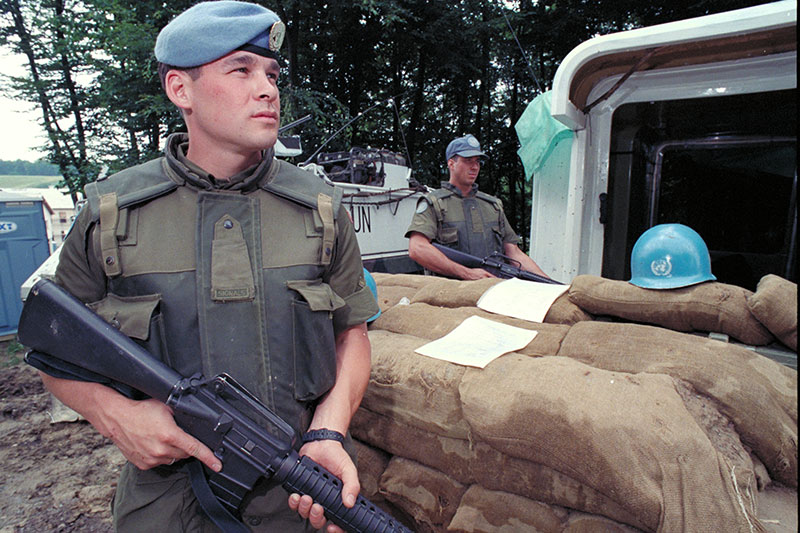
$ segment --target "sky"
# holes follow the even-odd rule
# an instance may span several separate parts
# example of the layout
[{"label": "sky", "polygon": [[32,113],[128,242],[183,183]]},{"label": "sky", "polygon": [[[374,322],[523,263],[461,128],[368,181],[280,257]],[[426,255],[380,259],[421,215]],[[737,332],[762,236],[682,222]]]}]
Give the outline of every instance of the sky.
[{"label": "sky", "polygon": [[[35,149],[44,142],[44,132],[36,120],[40,115],[38,109],[31,103],[10,99],[0,92],[0,160],[12,160],[21,159],[31,161],[38,159],[43,155]],[[0,75],[24,75],[24,56],[10,54],[7,50],[0,49]]]}]

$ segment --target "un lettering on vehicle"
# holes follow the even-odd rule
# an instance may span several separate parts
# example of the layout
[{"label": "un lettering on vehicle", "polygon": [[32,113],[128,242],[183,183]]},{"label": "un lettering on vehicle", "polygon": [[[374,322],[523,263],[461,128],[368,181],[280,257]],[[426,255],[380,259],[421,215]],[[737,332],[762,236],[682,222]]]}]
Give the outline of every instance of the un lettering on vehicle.
[{"label": "un lettering on vehicle", "polygon": [[353,222],[354,229],[356,233],[371,233],[371,210],[369,205],[350,205],[349,208],[350,215]]}]

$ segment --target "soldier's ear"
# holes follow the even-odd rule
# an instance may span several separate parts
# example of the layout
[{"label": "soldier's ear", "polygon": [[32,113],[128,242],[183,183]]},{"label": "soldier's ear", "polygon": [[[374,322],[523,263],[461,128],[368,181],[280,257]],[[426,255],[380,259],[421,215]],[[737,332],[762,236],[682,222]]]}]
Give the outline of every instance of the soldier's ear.
[{"label": "soldier's ear", "polygon": [[191,110],[192,78],[187,72],[179,70],[171,70],[167,72],[164,81],[164,86],[166,94],[172,103],[178,107],[183,111]]}]

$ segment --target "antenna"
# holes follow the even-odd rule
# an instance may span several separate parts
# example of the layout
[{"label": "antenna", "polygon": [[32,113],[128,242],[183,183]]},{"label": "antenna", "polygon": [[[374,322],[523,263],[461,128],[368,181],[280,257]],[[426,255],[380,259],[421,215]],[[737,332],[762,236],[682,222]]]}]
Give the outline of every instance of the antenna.
[{"label": "antenna", "polygon": [[325,140],[309,158],[299,165],[301,166],[306,165],[312,161],[313,159],[322,149],[326,145],[345,129],[354,122],[373,109],[387,102],[394,100],[395,96],[393,96],[375,103],[364,111],[360,112],[354,117],[348,121]]},{"label": "antenna", "polygon": [[395,98],[393,97],[391,100],[398,122],[398,125],[402,138],[409,169],[413,167],[405,136],[399,111]]},{"label": "antenna", "polygon": [[312,118],[311,113],[305,116],[281,127],[277,130],[279,135],[288,130],[292,128],[300,125],[306,122]]},{"label": "antenna", "polygon": [[540,84],[537,78],[534,73],[530,63],[520,42],[505,12],[503,8],[502,13],[508,26],[525,61],[527,67],[530,74],[537,86],[539,93],[542,93],[542,89]]}]

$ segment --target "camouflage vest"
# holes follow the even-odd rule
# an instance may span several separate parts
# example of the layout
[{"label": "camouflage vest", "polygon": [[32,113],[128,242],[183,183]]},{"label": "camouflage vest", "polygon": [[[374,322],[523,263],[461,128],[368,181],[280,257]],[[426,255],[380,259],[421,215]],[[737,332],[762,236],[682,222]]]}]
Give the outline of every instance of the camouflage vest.
[{"label": "camouflage vest", "polygon": [[479,191],[474,196],[462,197],[455,192],[443,187],[430,193],[426,197],[433,209],[437,219],[436,241],[441,244],[481,258],[503,250],[504,221],[502,203],[499,199]]},{"label": "camouflage vest", "polygon": [[163,157],[133,168],[85,187],[92,220],[99,222],[100,245],[108,282],[108,296],[95,307],[105,317],[183,375],[229,373],[300,432],[306,429],[316,400],[333,386],[335,379],[335,344],[332,313],[346,303],[325,282],[333,251],[341,192],[309,173],[275,159],[255,189],[248,192],[202,189],[185,182]]}]

